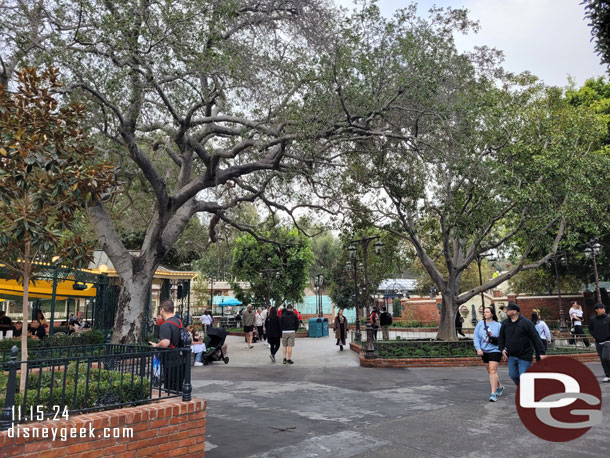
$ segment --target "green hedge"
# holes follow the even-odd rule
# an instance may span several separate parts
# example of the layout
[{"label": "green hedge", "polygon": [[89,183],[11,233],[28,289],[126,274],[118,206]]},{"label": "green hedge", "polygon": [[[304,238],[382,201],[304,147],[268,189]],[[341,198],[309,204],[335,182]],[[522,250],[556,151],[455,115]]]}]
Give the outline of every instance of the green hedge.
[{"label": "green hedge", "polygon": [[[59,346],[69,346],[90,345],[101,344],[105,342],[105,336],[103,332],[98,330],[93,330],[85,332],[77,333],[70,335],[53,335],[42,340],[29,338],[27,339],[28,350],[41,347],[43,348]],[[14,345],[21,349],[21,338],[16,339],[5,339],[0,341],[0,351],[10,350]]]},{"label": "green hedge", "polygon": [[411,343],[402,341],[398,343],[384,343],[377,346],[377,356],[380,358],[424,358],[447,357],[468,357],[477,356],[476,351],[472,345],[468,345],[463,342],[445,342],[437,344],[417,342]]},{"label": "green hedge", "polygon": [[417,320],[409,320],[407,321],[393,321],[390,327],[409,328],[436,328],[438,325],[434,323],[423,323]]},{"label": "green hedge", "polygon": [[[43,406],[45,412],[50,412],[55,405],[67,406],[69,410],[76,410],[99,407],[116,404],[120,402],[132,402],[147,398],[150,390],[150,380],[137,376],[133,376],[133,387],[131,374],[123,374],[123,380],[121,384],[121,373],[113,370],[91,370],[87,394],[86,392],[87,378],[86,369],[80,365],[78,377],[76,380],[76,363],[71,363],[67,370],[65,388],[65,398],[62,404],[62,392],[64,388],[64,370],[51,373],[50,371],[36,372],[29,375],[27,384],[28,388],[24,409],[25,413],[32,407]],[[6,374],[0,373],[0,405],[4,406],[8,379]],[[16,393],[15,405],[23,405],[23,393]],[[39,378],[41,383],[40,396],[37,399]],[[17,387],[21,376],[17,375]],[[76,384],[76,399],[74,398],[75,386]]]}]

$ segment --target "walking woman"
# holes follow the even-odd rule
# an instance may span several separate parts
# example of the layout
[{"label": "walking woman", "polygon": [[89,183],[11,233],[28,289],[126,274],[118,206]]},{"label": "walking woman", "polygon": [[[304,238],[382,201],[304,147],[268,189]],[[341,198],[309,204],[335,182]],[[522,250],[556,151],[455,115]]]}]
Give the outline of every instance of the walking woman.
[{"label": "walking woman", "polygon": [[272,362],[275,363],[275,355],[279,348],[282,335],[281,325],[279,316],[278,316],[276,307],[274,306],[269,309],[267,317],[265,321],[265,325],[267,341],[270,346],[270,354],[269,356]]},{"label": "walking woman", "polygon": [[543,345],[546,353],[548,346],[551,342],[551,334],[547,324],[539,318],[539,313],[536,309],[533,309],[537,311],[532,312],[531,320],[535,327],[539,335]]},{"label": "walking woman", "polygon": [[340,351],[343,351],[343,346],[346,345],[346,341],[347,331],[349,330],[348,325],[347,319],[343,315],[343,309],[339,309],[338,313],[335,319],[333,328],[335,333],[335,337],[337,340],[336,345],[340,345]]},{"label": "walking woman", "polygon": [[[576,339],[582,338],[583,343],[586,347],[590,347],[590,342],[584,335],[584,331],[582,327],[583,311],[581,305],[574,301],[569,311],[569,315],[571,319],[572,323],[572,330],[571,328],[572,335],[576,337]],[[571,344],[577,344],[577,341],[571,338],[569,342]]]},{"label": "walking woman", "polygon": [[258,339],[261,343],[263,340],[263,335],[264,321],[262,313],[262,308],[258,306],[255,316],[255,326],[257,331],[258,337]]},{"label": "walking woman", "polygon": [[489,307],[485,307],[483,315],[484,319],[479,322],[475,328],[474,333],[474,345],[478,355],[482,358],[489,376],[491,391],[489,402],[496,402],[498,397],[502,395],[504,388],[500,381],[497,371],[502,355],[498,345],[498,338],[500,334],[501,325],[497,320],[494,310]]}]

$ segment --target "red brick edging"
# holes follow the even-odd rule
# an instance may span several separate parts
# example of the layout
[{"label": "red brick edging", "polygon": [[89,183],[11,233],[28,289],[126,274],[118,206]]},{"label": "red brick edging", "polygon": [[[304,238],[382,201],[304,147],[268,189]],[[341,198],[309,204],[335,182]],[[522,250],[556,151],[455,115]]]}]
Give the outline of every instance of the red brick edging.
[{"label": "red brick edging", "polygon": [[[170,399],[135,407],[112,410],[81,415],[55,421],[36,422],[19,425],[14,428],[13,437],[9,437],[10,430],[0,432],[0,448],[3,457],[38,458],[68,457],[73,458],[113,457],[117,458],[140,457],[164,458],[169,457],[204,457],[206,414],[206,401],[196,398],[189,402],[184,402],[179,399]],[[103,437],[91,438],[68,437],[66,441],[61,441],[61,428],[89,431],[90,427]],[[133,437],[103,438],[104,428],[133,428]],[[50,430],[57,430],[57,436],[54,441]],[[44,430],[49,431],[49,437],[41,437]],[[23,437],[26,429],[30,437]],[[38,429],[38,438],[33,436]],[[118,430],[110,430],[111,435]]]},{"label": "red brick edging", "polygon": [[[360,345],[354,343],[350,343],[350,349],[359,354],[360,366],[365,367],[388,367],[397,368],[420,367],[457,367],[480,366],[482,362],[480,357],[437,358],[401,358],[387,359],[383,358],[365,359]],[[584,362],[594,362],[598,361],[598,355],[593,353],[586,354],[565,354],[556,356],[566,356]],[[501,362],[504,366],[507,363]]]}]

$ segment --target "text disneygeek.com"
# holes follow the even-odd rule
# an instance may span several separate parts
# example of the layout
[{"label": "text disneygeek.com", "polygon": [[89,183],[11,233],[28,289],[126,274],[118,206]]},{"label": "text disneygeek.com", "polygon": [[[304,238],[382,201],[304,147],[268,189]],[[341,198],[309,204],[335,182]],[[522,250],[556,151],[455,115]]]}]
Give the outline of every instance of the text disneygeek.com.
[{"label": "text disneygeek.com", "polygon": [[86,427],[34,427],[22,426],[18,427],[12,426],[8,429],[8,437],[15,438],[15,437],[32,438],[49,438],[54,441],[57,440],[66,441],[70,438],[118,438],[133,438],[133,428],[122,428],[118,427],[108,428],[104,428],[98,432],[91,424]]}]

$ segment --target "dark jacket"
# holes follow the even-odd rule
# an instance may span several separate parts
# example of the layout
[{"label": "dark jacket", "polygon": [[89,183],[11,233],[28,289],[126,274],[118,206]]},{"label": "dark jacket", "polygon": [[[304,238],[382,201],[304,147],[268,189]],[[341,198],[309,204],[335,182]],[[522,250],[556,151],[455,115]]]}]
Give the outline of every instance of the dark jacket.
[{"label": "dark jacket", "polygon": [[280,338],[282,331],[280,319],[278,316],[268,316],[265,322],[266,333],[267,337],[272,338]]},{"label": "dark jacket", "polygon": [[383,326],[388,326],[392,324],[392,316],[386,311],[385,311],[381,313],[380,318],[380,325]]},{"label": "dark jacket", "polygon": [[595,339],[598,343],[610,341],[610,317],[607,313],[602,315],[595,315],[590,318],[589,323],[589,332]]},{"label": "dark jacket", "polygon": [[299,327],[299,321],[297,315],[292,311],[287,309],[282,312],[281,318],[281,327],[282,331],[297,331]]},{"label": "dark jacket", "polygon": [[543,345],[533,323],[521,314],[514,323],[509,317],[503,321],[500,331],[499,340],[499,349],[507,351],[508,356],[514,356],[527,361],[531,361],[535,350],[538,359],[540,355],[546,354]]}]

